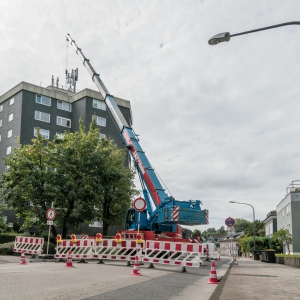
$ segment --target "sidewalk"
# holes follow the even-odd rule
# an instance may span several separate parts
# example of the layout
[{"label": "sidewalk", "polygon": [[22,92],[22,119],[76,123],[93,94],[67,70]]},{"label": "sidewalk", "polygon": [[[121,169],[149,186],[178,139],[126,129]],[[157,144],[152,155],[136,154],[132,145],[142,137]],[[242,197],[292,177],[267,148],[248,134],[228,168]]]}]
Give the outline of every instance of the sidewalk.
[{"label": "sidewalk", "polygon": [[237,263],[239,264],[231,264],[226,274],[221,281],[210,299],[211,300],[236,300],[261,299],[276,300],[285,299],[287,300],[300,299],[300,291],[299,287],[300,279],[300,269],[280,264],[257,261],[247,258],[238,258]]}]

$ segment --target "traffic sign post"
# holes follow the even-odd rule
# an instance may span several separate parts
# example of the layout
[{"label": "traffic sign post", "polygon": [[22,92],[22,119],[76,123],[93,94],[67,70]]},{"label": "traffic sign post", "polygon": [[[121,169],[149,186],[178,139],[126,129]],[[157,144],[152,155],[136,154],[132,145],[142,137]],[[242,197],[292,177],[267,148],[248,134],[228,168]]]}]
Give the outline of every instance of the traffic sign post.
[{"label": "traffic sign post", "polygon": [[236,220],[230,217],[225,220],[225,223],[228,228],[228,232],[230,233],[231,239],[231,247],[230,247],[232,250],[233,262],[234,264],[234,254],[233,237],[234,230],[233,226],[234,227],[236,222],[234,221]]},{"label": "traffic sign post", "polygon": [[55,219],[56,215],[56,213],[53,207],[53,203],[52,201],[51,208],[47,210],[46,215],[47,221],[47,225],[49,225],[48,237],[47,248],[47,252],[46,254],[48,255],[49,248],[50,236],[51,226],[52,226],[54,222],[52,221]]},{"label": "traffic sign post", "polygon": [[136,211],[138,211],[139,215],[138,213],[138,233],[139,235],[140,221],[140,214],[146,207],[146,203],[145,199],[141,198],[143,197],[138,197],[140,198],[135,199],[133,203],[133,206]]}]

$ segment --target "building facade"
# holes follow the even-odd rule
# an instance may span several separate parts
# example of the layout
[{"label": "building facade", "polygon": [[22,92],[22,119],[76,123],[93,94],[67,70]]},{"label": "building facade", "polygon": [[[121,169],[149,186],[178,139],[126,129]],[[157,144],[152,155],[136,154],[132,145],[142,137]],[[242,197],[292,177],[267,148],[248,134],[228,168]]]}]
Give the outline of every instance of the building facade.
[{"label": "building facade", "polygon": [[[120,149],[124,147],[120,133],[109,112],[102,96],[99,92],[89,89],[85,89],[75,94],[69,91],[52,86],[45,88],[24,82],[23,81],[0,97],[0,173],[4,172],[5,168],[2,158],[11,153],[18,144],[30,144],[36,133],[36,128],[39,127],[41,135],[52,141],[55,135],[60,136],[66,131],[75,132],[79,130],[79,119],[82,118],[87,131],[93,118],[95,118],[102,137],[106,136],[113,139]],[[119,98],[114,98],[129,125],[132,125],[132,118],[130,102]],[[19,141],[16,141],[15,137],[19,137]],[[130,161],[128,156],[127,165]]]},{"label": "building facade", "polygon": [[[277,214],[277,226],[278,230],[281,229],[288,229],[290,233],[293,237],[293,244],[290,246],[291,254],[300,254],[300,220],[299,216],[300,206],[300,181],[294,181],[286,188],[287,194],[282,201],[278,204],[276,208]],[[284,245],[283,249],[284,253],[288,253],[288,251]]]},{"label": "building facade", "polygon": [[272,210],[274,211],[269,212],[266,217],[264,221],[263,222],[265,225],[265,229],[266,237],[270,238],[271,237],[272,237],[277,230],[277,214],[276,210]]},{"label": "building facade", "polygon": [[[50,86],[46,88],[25,82],[21,82],[16,86],[8,91],[0,97],[0,174],[7,169],[2,158],[12,153],[14,148],[21,144],[23,145],[31,143],[36,134],[37,127],[40,127],[40,132],[46,139],[53,140],[55,135],[59,137],[66,131],[71,132],[75,132],[79,130],[79,123],[80,117],[83,121],[87,131],[94,117],[96,119],[96,123],[100,130],[100,137],[107,137],[113,139],[119,148],[124,148],[123,140],[120,135],[120,131],[107,108],[103,98],[100,92],[89,89],[85,89],[77,93],[75,93],[54,86]],[[116,97],[115,100],[130,127],[132,123],[132,115],[130,102]],[[15,220],[15,216],[13,211],[6,210],[3,217],[10,227]],[[99,224],[94,223],[88,226],[95,231],[98,231]],[[130,158],[128,153],[125,164],[130,167]]]}]

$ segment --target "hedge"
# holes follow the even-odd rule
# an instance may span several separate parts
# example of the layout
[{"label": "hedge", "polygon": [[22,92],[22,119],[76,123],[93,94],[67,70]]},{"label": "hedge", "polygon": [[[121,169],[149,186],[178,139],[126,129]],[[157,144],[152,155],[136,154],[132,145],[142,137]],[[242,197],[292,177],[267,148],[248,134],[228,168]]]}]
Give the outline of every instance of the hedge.
[{"label": "hedge", "polygon": [[16,233],[0,233],[0,244],[8,243],[11,242],[15,241],[15,237],[18,236],[20,236],[20,234]]},{"label": "hedge", "polygon": [[0,255],[12,255],[13,253],[14,242],[10,242],[8,243],[0,244]]}]

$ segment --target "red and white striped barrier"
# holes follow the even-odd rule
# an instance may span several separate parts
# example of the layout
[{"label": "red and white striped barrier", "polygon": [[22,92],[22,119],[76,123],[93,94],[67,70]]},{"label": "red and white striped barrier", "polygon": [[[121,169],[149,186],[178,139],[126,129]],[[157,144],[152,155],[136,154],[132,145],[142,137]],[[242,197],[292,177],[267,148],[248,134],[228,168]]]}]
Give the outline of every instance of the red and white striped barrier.
[{"label": "red and white striped barrier", "polygon": [[137,253],[138,252],[143,248],[143,244],[136,243],[136,241],[130,240],[125,241],[117,242],[114,240],[107,239],[103,239],[102,242],[96,242],[94,249],[93,259],[99,259],[118,260],[135,261],[135,257]]},{"label": "red and white striped barrier", "polygon": [[70,240],[64,240],[60,243],[57,244],[56,249],[56,253],[53,257],[58,259],[62,258],[68,258],[68,255],[69,251],[72,251],[72,257],[74,260],[81,259],[91,259],[93,255],[93,248],[95,243],[94,240],[86,239],[80,240],[75,241],[77,242],[73,242]]},{"label": "red and white striped barrier", "polygon": [[39,255],[42,253],[44,241],[44,238],[29,237],[17,236],[16,236],[14,244],[13,252],[15,252],[27,254],[35,254]]},{"label": "red and white striped barrier", "polygon": [[201,244],[183,243],[172,242],[158,241],[147,241],[145,249],[144,248],[145,255],[143,258],[143,262],[156,263],[163,264],[180,266],[185,267],[199,267],[200,263],[200,255],[203,251],[203,248]]}]

